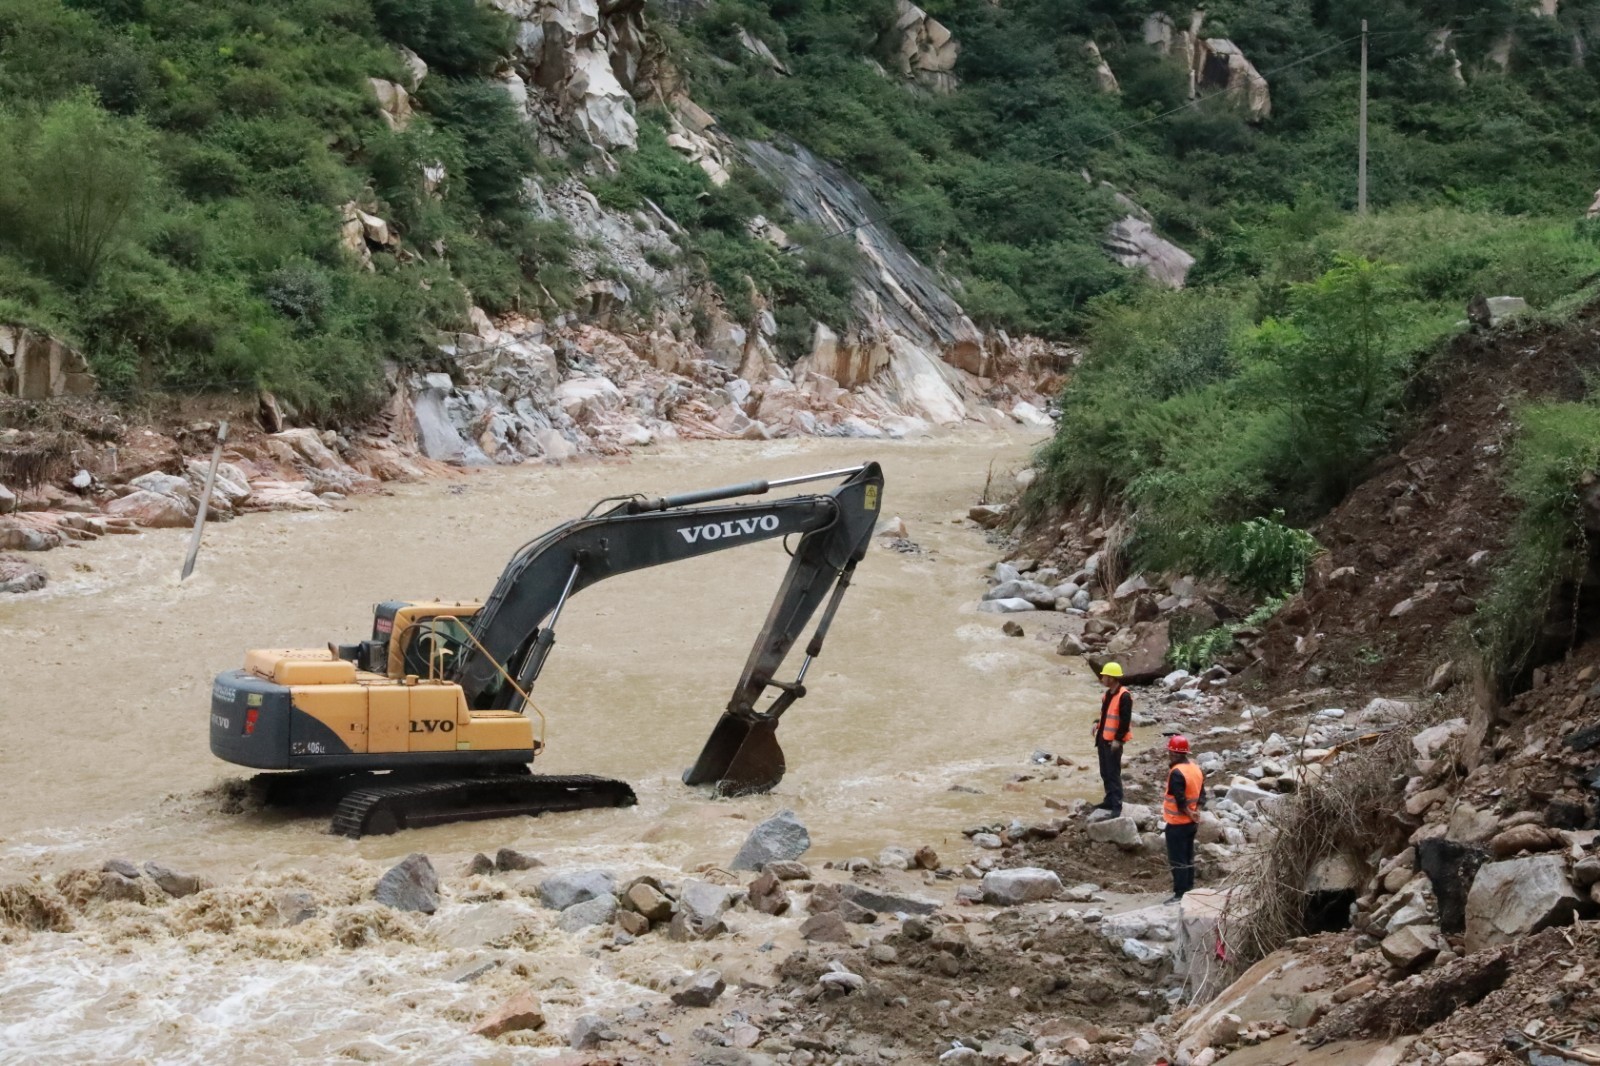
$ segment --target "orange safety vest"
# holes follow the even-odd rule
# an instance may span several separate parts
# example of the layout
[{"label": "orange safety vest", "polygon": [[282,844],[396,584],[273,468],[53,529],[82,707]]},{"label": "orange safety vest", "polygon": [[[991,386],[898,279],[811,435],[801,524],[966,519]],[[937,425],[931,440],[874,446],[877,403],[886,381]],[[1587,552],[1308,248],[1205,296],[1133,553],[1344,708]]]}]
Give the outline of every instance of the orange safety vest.
[{"label": "orange safety vest", "polygon": [[1123,686],[1119,685],[1103,696],[1099,735],[1102,742],[1111,743],[1117,741],[1121,735],[1125,725],[1121,718],[1122,698],[1126,691]]},{"label": "orange safety vest", "polygon": [[[1178,764],[1171,768],[1181,773],[1184,779],[1186,807],[1191,810],[1198,811],[1204,788],[1204,773],[1198,765],[1190,762]],[[1197,820],[1194,816],[1179,810],[1176,800],[1171,791],[1169,772],[1163,808],[1164,823],[1171,825],[1188,825]]]}]

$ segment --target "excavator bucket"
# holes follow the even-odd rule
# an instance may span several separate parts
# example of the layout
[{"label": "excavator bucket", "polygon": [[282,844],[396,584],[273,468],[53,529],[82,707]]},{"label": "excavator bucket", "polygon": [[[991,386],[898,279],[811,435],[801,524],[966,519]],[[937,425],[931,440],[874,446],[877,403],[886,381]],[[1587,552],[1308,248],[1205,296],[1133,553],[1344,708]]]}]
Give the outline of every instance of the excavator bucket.
[{"label": "excavator bucket", "polygon": [[752,720],[724,712],[694,765],[683,773],[685,785],[713,784],[713,792],[720,796],[736,796],[770,791],[781,781],[786,770],[784,755],[776,739],[777,719]]}]

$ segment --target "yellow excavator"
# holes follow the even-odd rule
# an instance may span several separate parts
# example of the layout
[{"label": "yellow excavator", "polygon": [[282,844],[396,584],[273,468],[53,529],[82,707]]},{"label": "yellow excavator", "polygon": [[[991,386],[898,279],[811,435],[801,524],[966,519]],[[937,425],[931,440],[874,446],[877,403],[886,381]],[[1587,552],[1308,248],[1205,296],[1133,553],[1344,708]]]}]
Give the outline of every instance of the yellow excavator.
[{"label": "yellow excavator", "polygon": [[[660,497],[636,495],[603,499],[583,517],[560,525],[518,549],[484,602],[385,602],[376,606],[371,639],[319,649],[268,649],[247,652],[244,669],[219,674],[212,688],[210,750],[229,763],[271,771],[255,779],[268,803],[332,805],[332,831],[352,838],[441,823],[631,804],[636,796],[625,782],[590,776],[534,775],[529,766],[544,749],[544,718],[529,696],[552,649],[561,612],[573,594],[606,578],[766,540],[795,538],[790,566],[728,706],[683,781],[726,796],[768,791],[781,780],[787,767],[774,733],[784,712],[806,693],[804,681],[871,539],[882,500],[883,474],[878,464]],[[719,503],[804,483],[842,479],[831,491],[759,502]],[[819,608],[824,608],[793,683],[774,677]]]}]

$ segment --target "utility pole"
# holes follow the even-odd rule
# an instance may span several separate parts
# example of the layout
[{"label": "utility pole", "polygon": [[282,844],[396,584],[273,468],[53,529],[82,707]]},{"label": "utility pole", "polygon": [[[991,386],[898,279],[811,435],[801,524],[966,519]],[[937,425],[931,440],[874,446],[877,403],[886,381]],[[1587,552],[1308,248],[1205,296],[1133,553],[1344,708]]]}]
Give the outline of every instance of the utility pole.
[{"label": "utility pole", "polygon": [[1359,123],[1358,202],[1358,214],[1365,216],[1368,210],[1368,20],[1362,19],[1361,30],[1360,108]]}]

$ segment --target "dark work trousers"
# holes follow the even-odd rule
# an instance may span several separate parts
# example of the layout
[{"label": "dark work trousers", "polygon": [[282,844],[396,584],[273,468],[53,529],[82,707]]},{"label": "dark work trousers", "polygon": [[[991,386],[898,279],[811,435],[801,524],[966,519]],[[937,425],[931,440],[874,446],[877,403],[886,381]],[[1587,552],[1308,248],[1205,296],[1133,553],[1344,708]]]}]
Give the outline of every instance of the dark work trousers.
[{"label": "dark work trousers", "polygon": [[1102,741],[1097,741],[1097,748],[1100,774],[1105,791],[1104,807],[1108,808],[1114,816],[1120,816],[1123,807],[1122,754],[1121,749]]},{"label": "dark work trousers", "polygon": [[1166,824],[1165,831],[1167,853],[1172,874],[1174,895],[1181,897],[1194,887],[1195,875],[1194,860],[1197,823],[1183,824]]}]

